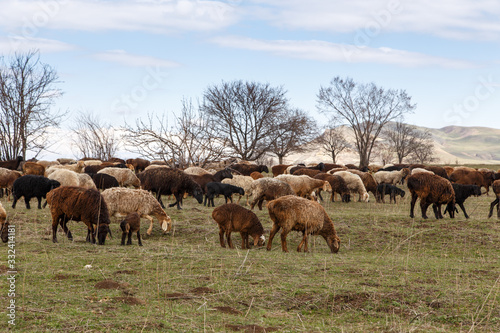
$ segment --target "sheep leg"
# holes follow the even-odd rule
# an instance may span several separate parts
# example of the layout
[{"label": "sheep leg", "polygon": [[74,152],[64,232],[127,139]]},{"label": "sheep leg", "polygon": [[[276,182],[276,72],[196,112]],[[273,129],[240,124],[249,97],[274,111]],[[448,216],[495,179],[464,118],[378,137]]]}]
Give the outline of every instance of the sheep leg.
[{"label": "sheep leg", "polygon": [[287,244],[286,239],[288,232],[284,230],[282,230],[281,235],[281,239],[282,251],[285,252],[289,252],[287,248]]},{"label": "sheep leg", "polygon": [[323,190],[319,189],[317,192],[317,194],[321,202],[323,202],[324,201],[321,195],[321,191]]},{"label": "sheep leg", "polygon": [[29,205],[30,198],[25,196],[24,198],[25,200],[25,204],[27,209],[30,209],[30,203]]},{"label": "sheep leg", "polygon": [[244,249],[249,249],[248,233],[244,232],[240,232],[240,233],[242,240],[242,244],[241,248]]},{"label": "sheep leg", "polygon": [[418,197],[419,196],[415,193],[411,193],[412,195],[411,203],[410,214],[410,218],[414,218],[414,209],[416,201]]},{"label": "sheep leg", "polygon": [[140,232],[140,230],[138,230],[137,233],[138,242],[139,246],[143,246],[141,239]]},{"label": "sheep leg", "polygon": [[124,231],[122,234],[121,245],[125,245],[125,240],[127,236],[127,232]]},{"label": "sheep leg", "polygon": [[127,245],[132,245],[132,232],[129,231],[128,234]]},{"label": "sheep leg", "polygon": [[41,196],[39,197],[37,197],[38,203],[38,209],[42,209],[41,203],[42,199]]},{"label": "sheep leg", "polygon": [[157,200],[160,204],[162,208],[166,208],[165,207],[162,201],[161,197],[161,193],[159,190],[157,193]]},{"label": "sheep leg", "polygon": [[266,248],[268,251],[271,250],[272,246],[272,242],[275,235],[279,230],[280,228],[280,226],[275,223],[273,224],[273,228],[271,229],[269,238],[268,243]]},{"label": "sheep leg", "polygon": [[493,213],[493,207],[494,209],[495,205],[498,205],[500,201],[500,200],[498,196],[490,205],[490,210],[488,216],[489,219],[491,217]]},{"label": "sheep leg", "polygon": [[458,204],[460,208],[461,208],[464,213],[464,216],[467,218],[465,219],[469,219],[469,217],[462,202],[459,202]]},{"label": "sheep leg", "polygon": [[54,217],[56,218],[53,218],[52,226],[53,236],[53,243],[57,243],[57,230],[59,222],[59,218],[58,217]]},{"label": "sheep leg", "polygon": [[440,219],[441,217],[440,218],[440,213],[438,209],[438,207],[435,203],[434,205],[433,203],[432,208],[436,219]]},{"label": "sheep leg", "polygon": [[13,197],[13,201],[12,208],[15,209],[16,204],[19,198],[18,199],[17,195],[14,194]]},{"label": "sheep leg", "polygon": [[229,247],[229,248],[234,249],[234,246],[231,239],[231,230],[229,229],[227,230],[226,231],[226,236]]},{"label": "sheep leg", "polygon": [[225,248],[226,247],[225,243],[224,236],[225,231],[220,226],[219,231],[219,235],[220,243],[221,247]]},{"label": "sheep leg", "polygon": [[259,210],[262,210],[262,207],[264,199],[260,199],[262,200],[259,200],[258,204]]},{"label": "sheep leg", "polygon": [[62,221],[61,222],[61,226],[64,232],[67,236],[70,241],[74,240],[73,239],[73,237],[70,231],[67,226],[67,222],[68,221],[64,220]]},{"label": "sheep leg", "polygon": [[421,199],[420,207],[421,207],[422,218],[426,219],[429,217],[426,214],[427,209],[430,204]]},{"label": "sheep leg", "polygon": [[208,198],[208,194],[205,194],[204,201],[204,206],[207,206],[207,200],[208,202],[210,207],[210,202]]},{"label": "sheep leg", "polygon": [[150,236],[152,232],[153,226],[153,218],[150,216],[146,216],[146,218],[150,221],[150,225],[147,231],[147,235]]},{"label": "sheep leg", "polygon": [[297,252],[301,252],[302,247],[305,243],[305,247],[304,252],[307,252],[307,233],[305,232],[301,232],[303,233],[303,237],[297,248]]}]

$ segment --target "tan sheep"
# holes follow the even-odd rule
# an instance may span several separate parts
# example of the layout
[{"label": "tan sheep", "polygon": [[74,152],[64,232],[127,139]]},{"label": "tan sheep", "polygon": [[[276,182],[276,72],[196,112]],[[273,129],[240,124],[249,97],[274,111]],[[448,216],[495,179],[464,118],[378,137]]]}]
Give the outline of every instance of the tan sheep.
[{"label": "tan sheep", "polygon": [[46,169],[45,175],[47,178],[49,174],[55,170],[53,169],[63,169],[73,171],[77,173],[82,173],[85,167],[84,161],[79,161],[75,164],[53,165]]},{"label": "tan sheep", "polygon": [[152,233],[153,225],[153,217],[149,216],[151,215],[157,218],[163,231],[167,232],[171,230],[172,220],[161,207],[159,203],[151,193],[145,190],[137,189],[131,189],[118,187],[114,187],[101,192],[108,207],[110,216],[125,216],[130,213],[137,212],[141,218],[146,218],[151,222],[147,232],[148,236]]},{"label": "tan sheep", "polygon": [[396,185],[404,180],[404,178],[410,174],[410,172],[408,168],[404,168],[398,171],[379,171],[373,174],[374,177],[378,184],[387,184]]},{"label": "tan sheep", "polygon": [[104,173],[109,175],[115,177],[120,185],[125,187],[129,186],[133,186],[135,189],[140,188],[140,181],[137,177],[133,171],[127,168],[120,168],[108,167],[98,171],[97,173]]},{"label": "tan sheep", "polygon": [[7,215],[6,211],[0,201],[0,235],[3,242],[6,243],[8,240],[8,228],[9,224],[7,221]]},{"label": "tan sheep", "polygon": [[338,171],[333,174],[341,177],[345,180],[347,187],[348,188],[350,192],[357,193],[359,194],[359,198],[364,202],[369,202],[369,195],[367,192],[363,182],[360,176],[356,174],[354,174],[348,171]]},{"label": "tan sheep", "polygon": [[297,250],[299,253],[304,245],[304,252],[308,252],[308,245],[307,238],[309,234],[316,235],[321,235],[326,241],[332,253],[338,252],[340,245],[340,240],[336,233],[333,222],[328,216],[325,210],[319,203],[295,196],[287,195],[271,201],[267,205],[270,217],[273,221],[273,225],[267,246],[267,250],[271,250],[272,246],[272,241],[276,233],[281,229],[281,243],[283,252],[288,252],[286,238],[289,232],[293,230],[303,232],[303,238],[298,246]]},{"label": "tan sheep", "polygon": [[54,165],[59,165],[61,164],[57,161],[53,161],[39,160],[41,161],[37,161],[37,163],[43,165],[46,169]]},{"label": "tan sheep", "polygon": [[29,162],[25,162],[22,167],[23,171],[24,174],[28,174],[44,176],[45,172],[45,167],[41,164],[35,162],[31,162],[27,161]]},{"label": "tan sheep", "polygon": [[[237,186],[243,188],[243,189],[245,193],[246,200],[246,204],[248,207],[249,203],[249,197],[251,194],[251,188],[254,181],[253,177],[248,176],[238,175],[233,175],[233,178],[226,178],[221,181],[222,183]],[[237,194],[235,195],[239,195],[237,202],[239,205],[242,195]]]},{"label": "tan sheep", "polygon": [[74,186],[79,187],[80,185],[80,178],[79,178],[77,173],[76,172],[64,169],[53,169],[47,176],[47,178],[51,179],[56,180],[62,185],[60,186]]},{"label": "tan sheep", "polygon": [[312,192],[317,189],[320,189],[332,193],[332,188],[329,182],[323,180],[311,178],[310,176],[304,175],[298,175],[300,176],[292,175],[280,175],[274,178],[276,179],[284,181],[289,184],[296,195],[306,198],[311,199],[312,197]]},{"label": "tan sheep", "polygon": [[262,210],[262,205],[264,200],[270,201],[285,195],[296,195],[289,184],[280,180],[273,178],[266,177],[254,181],[250,189],[250,192],[252,196],[252,201],[249,203],[252,210],[258,202],[259,210]]},{"label": "tan sheep", "polygon": [[22,176],[20,172],[0,167],[0,189],[3,195],[3,189],[6,189],[8,192],[8,200],[10,201],[11,192],[13,184],[15,180]]},{"label": "tan sheep", "polygon": [[211,174],[210,172],[200,167],[189,167],[185,169],[184,172],[189,175],[196,175]]}]

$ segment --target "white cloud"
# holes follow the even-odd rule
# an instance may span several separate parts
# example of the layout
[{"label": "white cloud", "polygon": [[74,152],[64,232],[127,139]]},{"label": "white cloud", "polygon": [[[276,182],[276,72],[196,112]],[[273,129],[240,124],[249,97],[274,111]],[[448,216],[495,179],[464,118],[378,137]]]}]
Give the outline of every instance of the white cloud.
[{"label": "white cloud", "polygon": [[32,36],[39,28],[62,29],[71,29],[85,31],[119,30],[124,31],[142,31],[158,33],[168,33],[182,31],[203,31],[220,29],[235,22],[236,18],[236,12],[233,6],[217,1],[179,0],[138,0],[110,1],[96,0],[92,1],[72,0],[37,0],[33,1],[3,1],[0,16],[0,25],[12,32],[25,36]]},{"label": "white cloud", "polygon": [[270,41],[247,38],[235,36],[228,37],[220,37],[212,39],[212,42],[220,46],[250,50],[268,52],[278,56],[330,62],[374,63],[389,64],[408,67],[427,66],[439,66],[449,68],[466,68],[474,66],[466,61],[454,60],[401,50],[383,47],[379,48],[375,48],[313,40],[307,41],[285,40],[274,40]]},{"label": "white cloud", "polygon": [[175,62],[163,59],[148,56],[132,54],[128,53],[123,50],[109,50],[104,52],[100,53],[94,55],[94,58],[105,61],[112,62],[127,66],[140,67],[145,67],[149,66],[154,67],[168,67],[166,68],[177,67],[181,65]]},{"label": "white cloud", "polygon": [[0,37],[0,53],[4,54],[7,53],[20,52],[24,52],[35,49],[40,51],[42,53],[49,53],[56,52],[69,51],[75,49],[76,47],[72,45],[62,42],[55,40],[46,39],[42,38],[24,37],[20,36],[11,36],[7,37]]}]

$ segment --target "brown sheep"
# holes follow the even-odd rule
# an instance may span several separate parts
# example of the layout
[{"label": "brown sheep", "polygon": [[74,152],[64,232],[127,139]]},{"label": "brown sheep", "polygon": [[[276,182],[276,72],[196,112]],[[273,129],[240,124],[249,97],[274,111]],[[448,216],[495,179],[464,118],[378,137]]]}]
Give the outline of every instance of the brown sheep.
[{"label": "brown sheep", "polygon": [[12,170],[18,170],[20,163],[25,160],[24,159],[22,156],[18,156],[16,159],[4,161],[0,161],[0,168],[4,168]]},{"label": "brown sheep", "polygon": [[20,172],[4,168],[0,168],[0,189],[2,192],[1,194],[3,195],[3,189],[6,189],[8,192],[8,200],[10,201],[10,195],[12,191],[12,187],[15,180],[21,177],[22,175]]},{"label": "brown sheep", "polygon": [[437,175],[426,173],[417,173],[409,176],[407,179],[408,188],[412,197],[411,202],[410,217],[414,219],[414,208],[417,198],[420,199],[422,218],[427,219],[426,211],[429,205],[433,204],[433,209],[436,219],[442,219],[441,206],[443,204],[450,206],[450,217],[454,218],[455,206],[455,194],[451,183],[447,180]]},{"label": "brown sheep", "polygon": [[284,174],[286,169],[292,165],[288,164],[279,164],[277,165],[276,165],[271,168],[273,175],[273,177],[275,177],[281,174]]},{"label": "brown sheep", "polygon": [[281,229],[281,243],[283,252],[288,252],[286,238],[289,232],[293,230],[303,232],[303,238],[297,249],[299,253],[304,245],[304,252],[308,252],[308,244],[307,240],[308,234],[317,235],[321,235],[326,241],[332,253],[338,252],[340,245],[340,240],[336,233],[333,223],[322,206],[319,203],[295,196],[283,196],[283,197],[270,201],[267,206],[268,206],[269,215],[273,222],[273,226],[269,238],[267,246],[267,250],[271,250],[272,246],[272,241],[276,233]]},{"label": "brown sheep", "polygon": [[325,168],[324,163],[321,162],[317,164],[318,165],[308,167],[304,166],[296,166],[289,169],[289,174],[293,175],[295,171],[305,168],[306,169],[318,170],[324,172]]},{"label": "brown sheep", "polygon": [[301,168],[296,170],[291,174],[296,175],[305,175],[309,176],[313,178],[318,174],[323,172],[319,170],[315,169],[314,169]]},{"label": "brown sheep", "polygon": [[138,213],[134,212],[127,215],[124,220],[121,221],[120,226],[122,233],[121,245],[125,245],[125,239],[128,237],[127,245],[132,245],[132,233],[136,232],[139,246],[143,246],[141,239],[140,232],[140,217]]},{"label": "brown sheep", "polygon": [[[342,202],[346,202],[346,203],[350,201],[350,192],[348,188],[345,180],[341,177],[337,175],[333,175],[326,173],[321,173],[314,176],[314,178],[323,180],[329,182],[332,188],[331,201],[334,202],[335,193],[338,193],[341,197]],[[323,200],[321,196],[321,190],[317,193],[321,200]]]},{"label": "brown sheep", "polygon": [[448,179],[453,172],[455,168],[450,166],[444,166],[443,169],[445,169],[446,172],[448,176]]},{"label": "brown sheep", "polygon": [[424,169],[430,171],[434,172],[434,174],[435,174],[442,177],[443,178],[449,180],[449,177],[446,170],[442,167],[438,166],[425,166]]},{"label": "brown sheep", "polygon": [[252,211],[255,206],[258,203],[259,210],[262,210],[262,205],[264,200],[270,201],[285,195],[295,195],[295,193],[292,189],[290,185],[280,180],[273,178],[266,177],[254,181],[251,186],[252,200],[250,204]]},{"label": "brown sheep", "polygon": [[45,167],[42,165],[38,163],[34,162],[25,162],[22,168],[24,174],[28,174],[44,176],[45,171]]},{"label": "brown sheep", "polygon": [[324,163],[324,172],[326,172],[333,169],[338,169],[340,168],[344,169],[346,168],[342,165],[338,164],[327,163]]},{"label": "brown sheep", "polygon": [[150,161],[140,158],[133,158],[135,159],[130,159],[126,160],[126,164],[130,164],[133,166],[136,173],[142,172],[147,167],[151,164]]},{"label": "brown sheep", "polygon": [[221,247],[226,248],[224,236],[225,234],[229,248],[233,249],[234,246],[231,240],[231,232],[240,232],[242,240],[241,249],[249,249],[249,236],[253,238],[254,246],[262,246],[265,241],[265,237],[263,236],[264,230],[262,225],[255,213],[237,204],[227,203],[214,209],[212,213],[212,218],[216,221],[219,226],[219,238]]},{"label": "brown sheep", "polygon": [[255,180],[258,179],[265,177],[262,175],[263,174],[257,171],[255,171],[251,173],[250,176],[251,177]]},{"label": "brown sheep", "polygon": [[199,184],[202,189],[204,194],[207,192],[206,185],[211,182],[221,182],[223,179],[228,178],[233,178],[232,174],[230,170],[231,169],[226,168],[216,172],[215,174],[191,175],[190,176],[195,182]]},{"label": "brown sheep", "polygon": [[6,243],[8,240],[8,228],[9,224],[7,221],[7,215],[6,211],[0,201],[0,233],[2,241],[2,242]]},{"label": "brown sheep", "polygon": [[485,193],[489,193],[489,188],[495,180],[495,173],[490,170],[481,170],[481,171],[468,168],[455,168],[454,172],[449,177],[452,182],[460,184],[471,185],[476,185],[480,187],[485,187],[486,191]]},{"label": "brown sheep", "polygon": [[497,208],[497,217],[500,218],[500,204],[499,206],[500,198],[500,180],[495,180],[492,185],[493,190],[494,194],[495,192],[496,198],[490,205],[490,212],[489,210],[488,218],[490,218],[491,217],[493,213],[493,209],[495,206],[496,204]]},{"label": "brown sheep", "polygon": [[238,171],[241,175],[243,175],[250,176],[252,172],[256,171],[262,173],[264,172],[268,173],[269,171],[268,167],[266,165],[262,165],[248,164],[238,163],[240,164],[234,164],[230,166],[230,169]]},{"label": "brown sheep", "polygon": [[[57,228],[60,223],[69,240],[73,240],[72,234],[67,227],[67,222],[71,220],[84,222],[88,229],[87,238],[86,240],[95,244],[96,240],[96,230],[99,245],[104,245],[107,234],[111,234],[109,227],[110,221],[107,205],[99,191],[94,189],[86,189],[78,187],[63,186],[52,190],[47,194],[47,203],[49,204],[52,217],[53,242],[57,244]],[[93,228],[95,224],[97,229]]]}]

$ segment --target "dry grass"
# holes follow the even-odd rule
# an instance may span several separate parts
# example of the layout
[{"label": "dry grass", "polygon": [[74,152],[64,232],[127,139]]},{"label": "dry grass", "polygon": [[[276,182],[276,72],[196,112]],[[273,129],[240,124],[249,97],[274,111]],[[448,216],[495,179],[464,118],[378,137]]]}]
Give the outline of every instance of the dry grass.
[{"label": "dry grass", "polygon": [[[247,251],[222,249],[218,241],[218,228],[210,216],[212,210],[187,199],[183,210],[167,209],[174,222],[172,233],[164,234],[156,223],[151,237],[146,236],[147,222],[143,220],[142,230],[144,246],[140,248],[134,235],[132,246],[120,246],[121,233],[118,223],[112,225],[113,236],[103,247],[85,243],[86,230],[82,223],[69,222],[75,242],[68,241],[63,234],[58,234],[59,244],[52,244],[49,209],[27,211],[22,203],[13,211],[5,198],[1,199],[12,223],[16,225],[16,259],[19,272],[16,283],[17,331],[147,332],[162,331],[195,332],[272,332],[500,332],[499,280],[500,272],[500,223],[495,219],[486,219],[492,196],[467,199],[466,204],[471,220],[465,220],[461,212],[456,219],[433,220],[409,219],[409,198],[396,205],[369,203],[324,203],[342,241],[339,253],[332,256],[322,238],[312,237],[309,253],[281,253],[279,237],[274,239],[272,252],[261,248]],[[0,256],[0,275],[5,276],[7,249],[4,243]],[[272,224],[265,210],[257,213],[268,234]],[[293,233],[288,236],[290,250],[297,247],[300,234]],[[0,293],[3,308],[8,301],[6,284],[2,282]],[[1,331],[8,326],[5,317],[0,322]],[[234,244],[240,245],[239,234],[234,234]],[[223,198],[215,202],[222,205]]]}]

